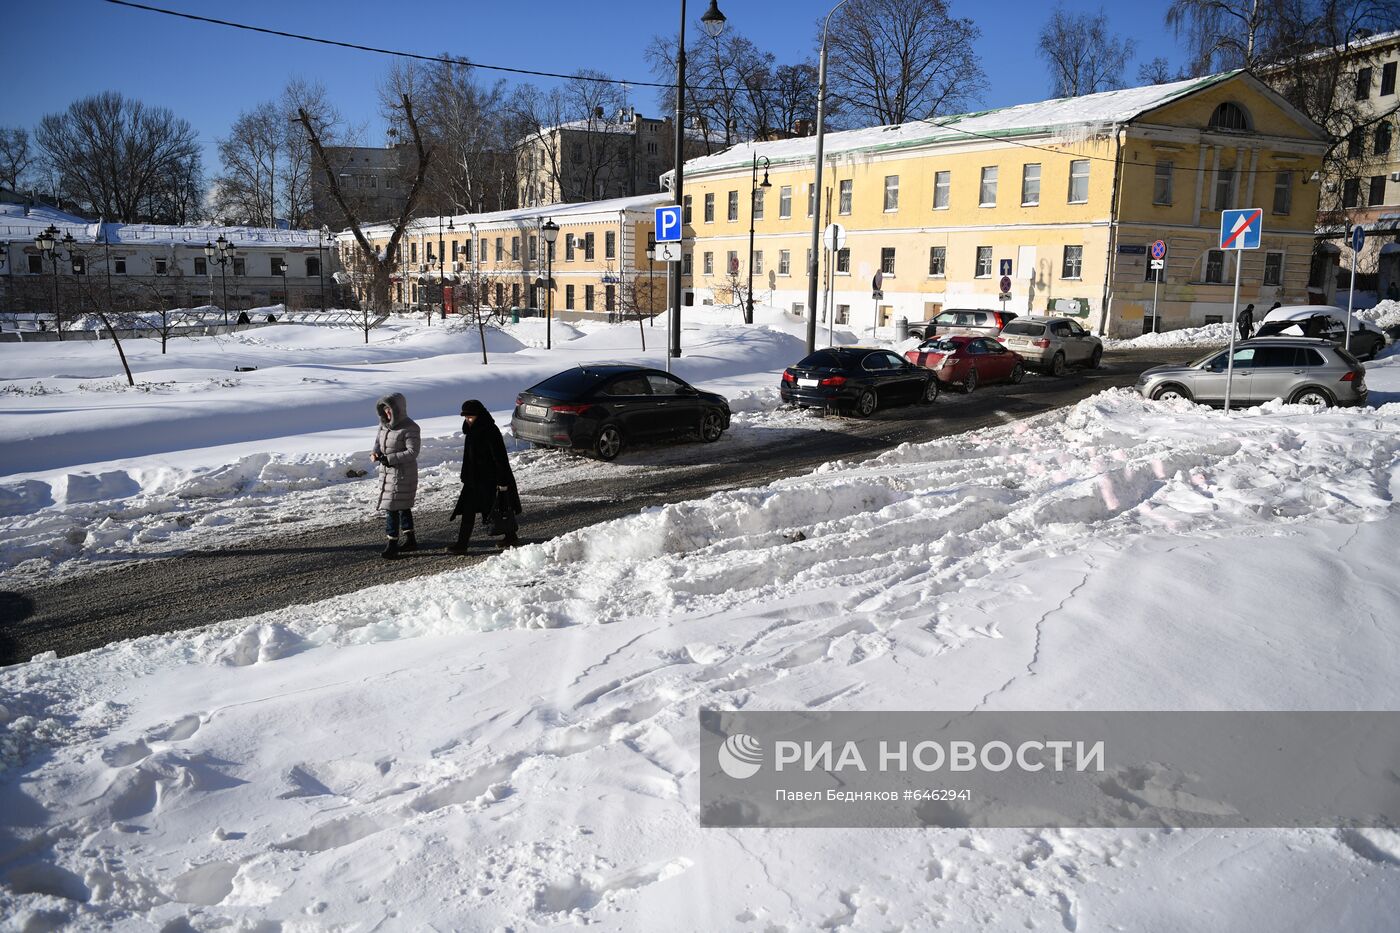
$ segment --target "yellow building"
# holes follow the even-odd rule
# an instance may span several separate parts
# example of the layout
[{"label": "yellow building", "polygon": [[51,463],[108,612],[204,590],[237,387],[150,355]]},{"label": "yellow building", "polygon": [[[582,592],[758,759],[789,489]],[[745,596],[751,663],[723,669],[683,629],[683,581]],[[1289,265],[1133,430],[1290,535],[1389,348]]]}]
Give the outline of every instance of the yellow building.
[{"label": "yellow building", "polygon": [[[945,307],[1000,308],[1002,275],[1011,278],[1007,311],[1076,313],[1101,334],[1130,335],[1150,330],[1154,306],[1149,244],[1162,238],[1169,250],[1158,298],[1162,329],[1204,324],[1229,315],[1236,261],[1217,250],[1221,209],[1259,206],[1264,211],[1263,247],[1243,255],[1240,303],[1305,302],[1318,198],[1315,175],[1328,144],[1326,133],[1252,75],[1234,72],[1205,78],[884,127],[827,134],[822,218],[846,228],[846,249],[821,261],[820,321],[826,307],[860,334],[891,326],[898,317],[923,321]],[[806,314],[814,138],[744,144],[686,164],[690,279],[686,279],[686,304],[732,304],[747,280],[751,188],[755,158],[770,184],[753,198],[755,300]],[[872,279],[881,272],[883,298],[873,298]]]},{"label": "yellow building", "polygon": [[[448,300],[455,310],[479,306],[498,314],[547,308],[543,284],[547,269],[544,225],[551,221],[559,227],[553,255],[554,313],[563,319],[616,318],[653,314],[665,307],[666,263],[648,261],[646,250],[653,229],[654,207],[668,202],[669,195],[655,194],[604,201],[550,205],[489,213],[419,218],[410,223],[398,245],[398,268],[391,291],[393,302],[403,310],[423,309],[443,302],[443,285],[454,288]],[[353,279],[357,246],[349,231],[338,234],[342,258]],[[376,225],[364,229],[366,236],[381,252],[386,246],[393,227]]]}]

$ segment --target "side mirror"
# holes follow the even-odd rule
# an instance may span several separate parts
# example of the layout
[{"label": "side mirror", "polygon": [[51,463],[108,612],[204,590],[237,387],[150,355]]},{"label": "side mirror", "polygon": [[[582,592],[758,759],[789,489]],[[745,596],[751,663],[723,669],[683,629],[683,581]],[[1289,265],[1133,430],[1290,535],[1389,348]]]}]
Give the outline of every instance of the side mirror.
[{"label": "side mirror", "polygon": [[679,388],[678,394],[683,396],[694,397],[699,395],[698,390],[688,385],[684,385]]}]

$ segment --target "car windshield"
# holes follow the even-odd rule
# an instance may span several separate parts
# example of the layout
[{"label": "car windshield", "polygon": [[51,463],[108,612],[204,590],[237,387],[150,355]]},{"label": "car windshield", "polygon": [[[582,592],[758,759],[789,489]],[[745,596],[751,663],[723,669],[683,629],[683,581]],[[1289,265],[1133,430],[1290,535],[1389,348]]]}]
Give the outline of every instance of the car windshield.
[{"label": "car windshield", "polygon": [[532,394],[559,399],[581,398],[590,392],[607,375],[593,370],[588,370],[581,367],[559,372],[526,391]]},{"label": "car windshield", "polygon": [[1045,324],[1018,320],[1009,322],[1002,330],[1003,334],[1015,336],[1042,336],[1045,332]]},{"label": "car windshield", "polygon": [[959,344],[954,341],[946,339],[930,339],[919,345],[919,351],[923,352],[956,353],[959,348]]}]

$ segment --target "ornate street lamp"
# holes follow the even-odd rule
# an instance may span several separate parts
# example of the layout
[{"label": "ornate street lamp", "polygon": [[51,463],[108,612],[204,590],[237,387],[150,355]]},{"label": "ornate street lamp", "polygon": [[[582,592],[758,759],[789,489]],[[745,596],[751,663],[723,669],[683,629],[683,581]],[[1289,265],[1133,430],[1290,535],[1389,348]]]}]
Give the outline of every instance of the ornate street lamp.
[{"label": "ornate street lamp", "polygon": [[[753,280],[754,249],[756,206],[759,189],[766,189],[771,187],[768,175],[768,170],[771,164],[768,158],[755,155],[751,177],[751,215],[749,235],[748,275],[745,323],[751,325],[754,321]],[[764,174],[761,184],[757,180],[757,172],[760,160],[763,164]]]},{"label": "ornate street lamp", "polygon": [[218,264],[221,270],[221,279],[223,299],[222,306],[225,328],[228,324],[227,265],[234,257],[234,250],[232,245],[222,233],[214,243],[206,242],[204,253],[209,260]]},{"label": "ornate street lamp", "polygon": [[656,242],[654,233],[650,233],[648,237],[646,252],[648,263],[648,299],[647,303],[648,317],[648,326],[654,326],[655,308],[654,279],[654,263],[656,252]]},{"label": "ornate street lamp", "polygon": [[62,316],[58,309],[59,301],[58,287],[57,258],[58,229],[52,224],[47,228],[36,235],[35,244],[43,257],[49,259],[51,263],[53,290],[53,311],[59,339],[63,340]]},{"label": "ornate street lamp", "polygon": [[807,350],[809,354],[815,352],[816,338],[816,307],[821,251],[821,212],[825,109],[826,100],[827,33],[832,16],[849,0],[841,0],[829,12],[824,22],[820,46],[817,104],[812,226],[809,253],[811,257],[808,265],[807,338]]},{"label": "ornate street lamp", "polygon": [[[673,202],[683,210],[684,200],[684,162],[686,82],[685,77],[686,54],[685,50],[686,2],[681,0],[678,42],[674,137]],[[680,356],[680,320],[683,286],[680,268],[667,264],[671,272],[669,294],[670,346],[668,352],[668,359]],[[719,9],[716,0],[711,0],[709,7],[701,18],[702,29],[712,38],[718,38],[725,28],[726,18]]]},{"label": "ornate street lamp", "polygon": [[540,228],[542,237],[545,243],[547,271],[546,276],[546,311],[547,319],[546,342],[546,349],[552,349],[552,320],[553,288],[552,271],[553,247],[559,232],[559,226],[550,218]]}]

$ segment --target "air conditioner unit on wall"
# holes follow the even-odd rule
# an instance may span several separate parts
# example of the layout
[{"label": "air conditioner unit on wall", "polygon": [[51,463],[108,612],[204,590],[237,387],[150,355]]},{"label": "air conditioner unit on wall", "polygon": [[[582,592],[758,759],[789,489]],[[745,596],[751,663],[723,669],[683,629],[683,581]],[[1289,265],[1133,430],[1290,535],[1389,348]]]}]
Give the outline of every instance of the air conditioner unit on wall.
[{"label": "air conditioner unit on wall", "polygon": [[1396,172],[1392,172],[1390,175],[1390,180],[1393,181],[1400,182],[1400,171]]}]

